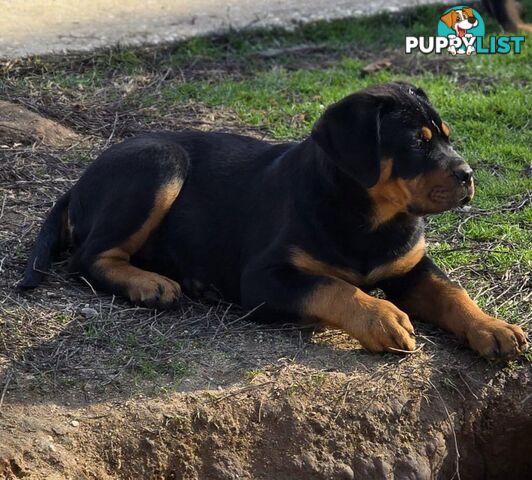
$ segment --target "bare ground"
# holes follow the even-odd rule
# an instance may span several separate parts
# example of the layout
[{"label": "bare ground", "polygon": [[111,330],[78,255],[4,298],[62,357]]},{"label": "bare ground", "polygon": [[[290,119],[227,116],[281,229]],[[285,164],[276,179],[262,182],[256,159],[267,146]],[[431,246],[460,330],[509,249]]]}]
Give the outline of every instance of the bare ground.
[{"label": "bare ground", "polygon": [[[113,86],[89,95],[86,91],[53,89],[55,94],[19,87],[13,76],[23,73],[30,78],[36,67],[19,64],[7,66],[5,97],[73,128],[83,138],[68,148],[52,148],[35,141],[6,143],[0,152],[0,476],[5,478],[48,479],[137,479],[141,478],[182,479],[467,479],[526,478],[531,469],[532,395],[530,365],[523,359],[508,364],[488,363],[463,347],[456,339],[425,326],[418,325],[418,351],[408,356],[370,355],[342,333],[331,331],[311,332],[289,325],[267,326],[252,324],[236,306],[222,303],[208,304],[185,299],[177,311],[166,312],[134,307],[117,298],[96,294],[85,282],[69,279],[60,261],[41,289],[22,296],[15,289],[30,245],[51,203],[76,180],[87,161],[103,146],[143,129],[190,127],[245,132],[264,138],[269,132],[246,127],[230,112],[194,104],[155,116],[155,108],[131,108],[131,97],[159,87],[163,75],[114,79]],[[489,287],[490,311],[503,303],[522,304],[523,319],[530,313],[526,305],[528,272],[516,269],[497,279],[483,273],[482,265],[465,265],[453,274],[461,282],[476,281],[473,297]],[[221,67],[196,65],[181,75],[218,75]],[[444,239],[460,249],[460,228]],[[236,66],[231,75],[247,75],[245,67]]]}]

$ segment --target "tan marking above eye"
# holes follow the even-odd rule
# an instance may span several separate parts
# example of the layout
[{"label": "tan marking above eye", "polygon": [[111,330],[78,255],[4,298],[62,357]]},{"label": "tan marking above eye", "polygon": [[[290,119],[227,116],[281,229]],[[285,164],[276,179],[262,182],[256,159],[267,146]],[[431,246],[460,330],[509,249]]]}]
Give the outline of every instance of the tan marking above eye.
[{"label": "tan marking above eye", "polygon": [[432,132],[430,128],[426,127],[422,127],[421,132],[422,136],[426,141],[430,141],[432,137]]},{"label": "tan marking above eye", "polygon": [[446,137],[449,137],[450,135],[450,130],[449,126],[446,122],[442,122],[441,129],[443,133]]}]

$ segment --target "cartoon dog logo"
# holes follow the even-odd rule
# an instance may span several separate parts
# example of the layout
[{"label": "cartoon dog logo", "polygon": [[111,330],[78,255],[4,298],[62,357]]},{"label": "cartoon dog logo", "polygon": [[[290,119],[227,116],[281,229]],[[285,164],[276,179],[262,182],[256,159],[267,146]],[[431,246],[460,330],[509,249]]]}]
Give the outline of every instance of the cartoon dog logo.
[{"label": "cartoon dog logo", "polygon": [[405,40],[405,53],[409,54],[418,51],[423,54],[441,54],[447,52],[455,56],[478,54],[506,54],[512,52],[517,54],[521,53],[526,37],[522,35],[515,35],[509,36],[499,35],[486,37],[485,23],[477,10],[465,5],[450,7],[437,16],[437,27],[435,36],[414,36],[406,35]]},{"label": "cartoon dog logo", "polygon": [[[453,30],[456,33],[447,36],[451,39],[459,38],[461,39],[465,38],[470,39],[473,35],[467,32],[479,24],[472,8],[466,7],[464,8],[454,9],[447,12],[441,17],[441,21],[449,28]],[[452,55],[461,54],[471,55],[476,52],[473,44],[469,44],[465,49],[457,49],[454,45],[449,46],[448,50]]]}]

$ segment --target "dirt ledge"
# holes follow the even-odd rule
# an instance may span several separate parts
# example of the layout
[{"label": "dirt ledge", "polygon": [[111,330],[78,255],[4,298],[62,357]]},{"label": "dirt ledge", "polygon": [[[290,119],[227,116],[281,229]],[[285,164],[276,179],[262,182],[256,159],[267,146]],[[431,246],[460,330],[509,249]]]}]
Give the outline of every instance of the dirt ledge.
[{"label": "dirt ledge", "polygon": [[529,367],[516,363],[504,368],[499,365],[490,365],[461,350],[451,351],[438,348],[405,358],[371,356],[353,350],[350,368],[316,368],[320,357],[311,349],[301,362],[281,360],[249,380],[244,380],[227,389],[207,390],[92,402],[80,401],[69,402],[43,397],[41,403],[20,401],[4,404],[1,416],[2,436],[0,477],[11,478],[137,479],[142,478],[179,479],[396,479],[482,479],[525,478],[532,467],[532,459],[527,451],[532,443],[531,373]]}]

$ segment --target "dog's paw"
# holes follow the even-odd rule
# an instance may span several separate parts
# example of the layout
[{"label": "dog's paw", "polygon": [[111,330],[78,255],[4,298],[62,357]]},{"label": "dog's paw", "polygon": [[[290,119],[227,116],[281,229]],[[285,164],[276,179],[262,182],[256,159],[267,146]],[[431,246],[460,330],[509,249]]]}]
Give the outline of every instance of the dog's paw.
[{"label": "dog's paw", "polygon": [[373,352],[382,352],[384,351],[398,353],[414,350],[416,345],[414,337],[414,329],[407,314],[388,301],[375,299],[375,305],[368,314],[364,331],[357,335],[357,338],[364,348]]},{"label": "dog's paw", "polygon": [[127,289],[127,295],[133,303],[144,305],[148,307],[169,308],[173,307],[177,302],[181,295],[181,289],[178,283],[164,276],[151,272],[144,272],[141,274],[131,279]]},{"label": "dog's paw", "polygon": [[491,317],[488,317],[479,323],[475,324],[465,333],[470,346],[481,355],[488,358],[494,358],[499,357],[506,358],[510,358],[514,357],[527,348],[527,337],[520,327],[508,323]]}]

